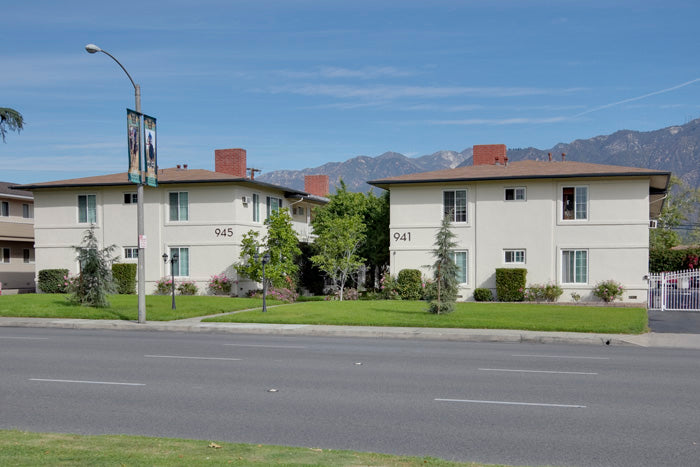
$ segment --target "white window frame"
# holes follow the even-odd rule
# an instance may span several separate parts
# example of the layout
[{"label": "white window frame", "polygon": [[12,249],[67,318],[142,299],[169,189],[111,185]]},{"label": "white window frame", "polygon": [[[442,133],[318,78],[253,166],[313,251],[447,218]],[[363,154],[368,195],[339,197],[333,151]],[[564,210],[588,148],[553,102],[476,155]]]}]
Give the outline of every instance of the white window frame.
[{"label": "white window frame", "polygon": [[[453,261],[457,264],[457,280],[459,285],[464,285],[469,284],[469,254],[468,250],[454,250],[452,257]],[[457,255],[462,254],[466,255],[464,263],[465,267],[463,271],[461,269],[457,260]],[[464,276],[464,281],[460,280],[462,275]],[[460,274],[461,271],[464,274]]]},{"label": "white window frame", "polygon": [[[526,187],[518,186],[516,187],[505,187],[504,192],[504,200],[508,202],[523,202],[527,200],[526,191]],[[511,199],[508,198],[508,194],[509,190],[513,192],[513,198]],[[518,195],[520,192],[522,196],[518,197]]]},{"label": "white window frame", "polygon": [[[170,222],[184,222],[189,221],[189,191],[174,191],[168,193],[168,218]],[[176,202],[175,211],[177,215],[173,219],[173,195],[176,195]],[[183,205],[183,197],[186,198]]]},{"label": "white window frame", "polygon": [[[77,220],[79,224],[96,224],[98,219],[97,212],[97,194],[79,194],[77,197]],[[80,199],[85,197],[85,220],[81,222],[81,212]],[[90,219],[90,199],[94,200],[94,219]]]},{"label": "white window frame", "polygon": [[[468,190],[465,188],[459,188],[461,189],[445,190],[442,191],[442,196],[443,216],[449,216],[452,223],[466,224],[469,220],[469,206],[468,199],[469,201]],[[457,192],[464,192],[464,220],[458,220],[456,206],[457,208]],[[445,198],[447,193],[453,193],[453,201],[451,206],[447,207]]]},{"label": "white window frame", "polygon": [[2,201],[0,204],[0,217],[9,217],[10,213],[10,203],[7,201]]},{"label": "white window frame", "polygon": [[123,249],[124,259],[127,260],[137,260],[138,258],[138,251],[139,251],[138,247],[124,247]]},{"label": "white window frame", "polygon": [[253,222],[257,223],[261,222],[260,213],[260,195],[257,193],[253,193],[252,198],[253,207],[252,205],[253,216]]},{"label": "white window frame", "polygon": [[0,258],[0,263],[6,264],[10,264],[11,262],[11,249],[8,247],[3,247],[2,250],[2,258]]},{"label": "white window frame", "polygon": [[[190,251],[189,247],[169,247],[169,258],[167,272],[169,276],[171,270],[170,267],[173,267],[174,275],[176,277],[189,277],[191,268],[191,260],[189,252]],[[186,257],[187,255],[187,269],[186,274],[181,274],[182,256],[183,250],[187,252]],[[174,255],[177,249],[178,260],[171,264],[170,261]]]},{"label": "white window frame", "polygon": [[[269,218],[274,209],[275,213],[276,212],[283,208],[283,200],[280,198],[272,196],[267,196],[266,199],[266,208],[267,218]],[[276,200],[278,205],[276,209],[275,210],[272,206],[272,200]]]},{"label": "white window frame", "polygon": [[125,192],[124,195],[123,200],[123,204],[137,204],[138,200],[138,196],[137,192]]},{"label": "white window frame", "polygon": [[22,206],[22,212],[23,218],[27,219],[31,219],[34,218],[33,207],[33,205],[29,203],[23,203]]},{"label": "white window frame", "polygon": [[[589,249],[573,248],[561,249],[560,259],[561,257],[561,268],[560,275],[562,284],[583,285],[588,284],[589,276]],[[567,261],[565,261],[565,253],[574,254],[574,261],[572,274],[565,274],[565,271],[568,266]],[[585,275],[585,280],[580,280],[578,266],[579,256],[582,252],[585,257],[585,263],[583,264]],[[565,275],[573,275],[573,281],[566,281]]]},{"label": "white window frame", "polygon": [[[526,249],[505,249],[503,252],[503,264],[526,264]],[[520,260],[518,260],[518,256],[522,256]]]},{"label": "white window frame", "polygon": [[[561,188],[561,219],[568,222],[571,221],[586,221],[589,219],[590,205],[589,187],[586,185],[563,185]],[[565,189],[572,189],[574,190],[571,209],[566,209],[566,199],[564,193]],[[585,202],[580,202],[581,194],[585,189]],[[572,217],[568,218],[566,216],[566,212],[572,212]]]}]

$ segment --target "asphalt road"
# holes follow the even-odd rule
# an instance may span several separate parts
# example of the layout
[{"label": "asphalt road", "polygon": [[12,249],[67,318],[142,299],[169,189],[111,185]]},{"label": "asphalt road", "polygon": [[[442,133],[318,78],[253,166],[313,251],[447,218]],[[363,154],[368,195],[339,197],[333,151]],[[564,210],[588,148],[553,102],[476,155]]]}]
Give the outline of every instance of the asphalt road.
[{"label": "asphalt road", "polygon": [[120,433],[435,456],[455,460],[524,465],[633,466],[696,466],[700,455],[700,355],[699,351],[575,345],[509,344],[257,335],[74,330],[33,328],[0,328],[0,428],[92,434]]},{"label": "asphalt road", "polygon": [[648,310],[648,321],[651,331],[657,333],[673,333],[700,334],[700,312],[688,311],[654,311]]}]

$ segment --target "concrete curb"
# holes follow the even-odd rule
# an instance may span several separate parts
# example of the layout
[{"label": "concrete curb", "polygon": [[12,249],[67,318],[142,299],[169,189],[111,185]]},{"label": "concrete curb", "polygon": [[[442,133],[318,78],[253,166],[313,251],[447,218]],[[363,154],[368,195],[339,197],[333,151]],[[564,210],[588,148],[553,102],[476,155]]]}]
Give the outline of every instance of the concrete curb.
[{"label": "concrete curb", "polygon": [[640,335],[575,333],[567,332],[549,332],[510,330],[432,328],[343,326],[291,324],[223,323],[204,323],[196,319],[166,322],[153,321],[142,324],[132,321],[112,320],[57,319],[35,318],[0,318],[0,327],[47,327],[73,329],[192,332],[207,332],[247,334],[266,334],[296,336],[323,336],[457,341],[472,342],[493,342],[600,345],[700,349],[700,334],[661,334],[651,333]]}]

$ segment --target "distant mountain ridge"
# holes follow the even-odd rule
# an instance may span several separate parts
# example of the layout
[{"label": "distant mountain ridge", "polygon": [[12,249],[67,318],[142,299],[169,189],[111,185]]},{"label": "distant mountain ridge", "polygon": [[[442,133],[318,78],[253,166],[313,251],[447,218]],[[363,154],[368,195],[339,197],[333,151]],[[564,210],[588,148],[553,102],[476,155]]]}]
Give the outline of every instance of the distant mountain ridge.
[{"label": "distant mountain ridge", "polygon": [[[621,130],[609,135],[598,136],[584,140],[576,140],[568,144],[560,143],[549,149],[525,148],[508,149],[507,155],[510,161],[529,160],[547,160],[550,152],[555,160],[561,160],[561,153],[566,153],[566,160],[646,168],[670,171],[694,188],[700,186],[700,118],[684,124],[647,132]],[[371,187],[365,181],[413,173],[439,170],[472,164],[472,147],[460,152],[444,150],[416,158],[410,158],[395,152],[388,152],[376,157],[358,156],[343,162],[331,162],[318,167],[299,170],[280,170],[259,175],[259,180],[297,189],[304,190],[304,175],[328,174],[332,192],[342,178],[350,190],[367,192]],[[501,142],[493,141],[495,145]]]}]

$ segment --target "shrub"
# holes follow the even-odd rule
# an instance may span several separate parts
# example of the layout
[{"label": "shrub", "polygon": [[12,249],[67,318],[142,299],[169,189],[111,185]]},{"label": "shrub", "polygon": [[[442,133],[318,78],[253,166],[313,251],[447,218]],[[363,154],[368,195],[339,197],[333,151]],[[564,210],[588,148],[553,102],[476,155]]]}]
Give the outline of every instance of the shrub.
[{"label": "shrub", "polygon": [[622,300],[624,292],[622,285],[617,282],[613,280],[600,281],[602,282],[597,283],[593,290],[594,295],[607,303],[612,302],[617,299]]},{"label": "shrub", "polygon": [[[352,300],[359,300],[359,295],[357,289],[351,288],[345,288],[343,294],[343,301]],[[340,291],[336,291],[333,295],[326,296],[326,300],[340,300]]]},{"label": "shrub", "polygon": [[172,281],[170,277],[163,277],[156,282],[156,288],[155,295],[166,295],[171,294],[172,286]]},{"label": "shrub", "polygon": [[399,272],[397,280],[397,289],[401,298],[405,300],[418,300],[422,298],[423,294],[422,273],[416,269],[404,269]]},{"label": "shrub", "polygon": [[526,285],[526,280],[527,270],[523,268],[498,268],[496,271],[496,287],[498,300],[504,302],[512,302],[523,301],[524,297],[524,292]]},{"label": "shrub", "polygon": [[176,289],[180,295],[197,295],[198,289],[195,283],[190,281],[184,281],[177,285]]},{"label": "shrub", "polygon": [[389,274],[384,274],[380,280],[380,291],[382,298],[387,299],[392,299],[396,300],[401,299],[398,289],[398,284],[396,280]]},{"label": "shrub", "polygon": [[551,283],[544,285],[536,284],[532,285],[526,290],[523,293],[524,299],[530,301],[543,302],[541,301],[554,302],[563,294],[563,289],[559,286]]},{"label": "shrub", "polygon": [[211,276],[207,287],[210,292],[215,295],[230,295],[232,287],[232,282],[226,275],[222,274],[220,275],[215,275]]},{"label": "shrub", "polygon": [[66,293],[67,291],[65,283],[69,273],[68,269],[45,269],[39,271],[38,278],[38,285],[40,290],[45,293]]},{"label": "shrub", "polygon": [[474,291],[474,297],[475,301],[482,302],[486,301],[488,302],[493,301],[494,298],[491,290],[487,288],[476,288]]},{"label": "shrub", "polygon": [[697,248],[685,250],[674,250],[662,248],[651,248],[649,251],[649,271],[653,273],[691,269],[691,265],[696,268],[695,260],[700,254],[700,249]]},{"label": "shrub", "polygon": [[298,295],[294,289],[288,288],[276,288],[274,287],[267,291],[267,297],[273,298],[287,303],[292,303],[296,301],[298,297]]},{"label": "shrub", "polygon": [[116,263],[112,265],[112,274],[116,285],[117,293],[122,294],[135,294],[136,280],[137,264],[131,263]]},{"label": "shrub", "polygon": [[576,292],[572,292],[571,294],[571,298],[575,301],[573,302],[579,302],[581,298],[581,296],[580,294]]}]

